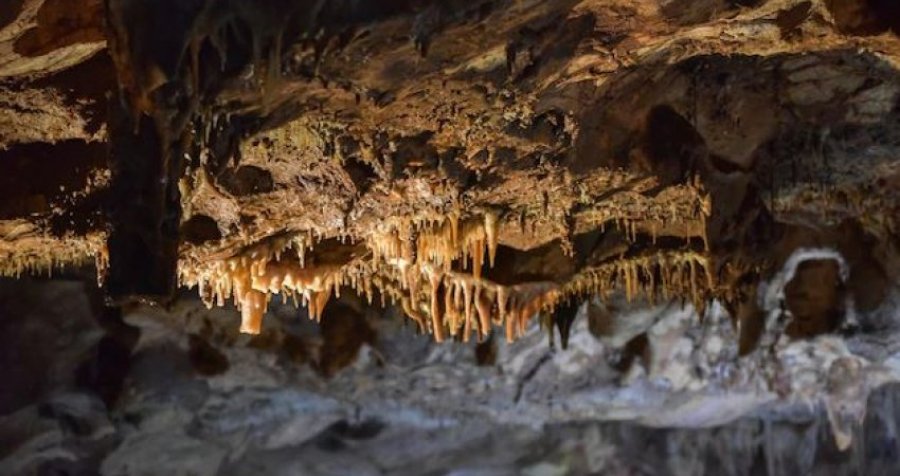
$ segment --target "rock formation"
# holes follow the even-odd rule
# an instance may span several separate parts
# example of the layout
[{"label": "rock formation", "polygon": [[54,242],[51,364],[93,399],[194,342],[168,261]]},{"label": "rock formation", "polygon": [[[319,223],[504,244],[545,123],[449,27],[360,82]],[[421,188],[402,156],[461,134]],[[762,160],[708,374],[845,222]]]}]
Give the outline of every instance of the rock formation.
[{"label": "rock formation", "polygon": [[[433,419],[475,413],[508,424],[624,419],[651,426],[708,427],[807,403],[822,403],[837,449],[852,447],[871,390],[900,378],[900,228],[900,8],[887,0],[263,0],[87,0],[12,0],[0,8],[0,277],[59,276],[83,279],[99,316],[110,347],[128,357],[163,349],[158,333],[183,348],[201,376],[253,386],[252,368],[274,355],[310,369],[317,400],[349,392],[379,419],[402,418],[390,395],[404,394],[397,404]],[[299,345],[287,313],[313,318],[317,345]],[[406,348],[439,369],[419,376],[400,349]],[[464,348],[482,366],[503,370],[497,377],[469,361],[449,365]],[[109,474],[130,473],[119,466],[114,454],[102,464]],[[365,386],[366,374],[388,372],[384,385]],[[298,383],[274,377],[265,392]],[[435,400],[426,388],[452,388]],[[206,446],[210,433],[190,443]]]}]

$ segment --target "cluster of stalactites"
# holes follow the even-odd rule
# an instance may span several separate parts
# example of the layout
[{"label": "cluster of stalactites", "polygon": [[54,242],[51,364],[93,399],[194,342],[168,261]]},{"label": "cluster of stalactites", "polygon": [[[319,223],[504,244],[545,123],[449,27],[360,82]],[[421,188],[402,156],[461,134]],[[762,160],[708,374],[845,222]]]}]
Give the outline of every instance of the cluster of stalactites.
[{"label": "cluster of stalactites", "polygon": [[423,291],[429,297],[422,304],[412,295],[403,301],[405,312],[439,342],[450,336],[467,342],[473,333],[483,340],[494,325],[504,327],[507,341],[511,342],[523,335],[531,318],[542,312],[550,313],[563,301],[597,295],[608,297],[613,291],[622,290],[629,301],[642,296],[653,302],[658,296],[665,300],[690,296],[695,306],[699,309],[704,298],[714,285],[710,264],[706,256],[693,252],[665,252],[642,257],[623,259],[587,269],[562,286],[549,282],[533,282],[510,286],[503,286],[466,274],[444,271],[426,266],[421,269],[429,284]]},{"label": "cluster of stalactites", "polygon": [[369,243],[375,262],[384,261],[405,270],[426,265],[449,271],[453,262],[460,259],[464,266],[470,264],[475,278],[479,277],[487,255],[489,265],[493,267],[498,245],[498,218],[495,213],[486,212],[481,219],[473,219],[461,221],[458,214],[450,214],[447,218],[419,223],[407,223],[402,226],[391,228],[370,238]]},{"label": "cluster of stalactites", "polygon": [[440,271],[424,268],[429,282],[427,293],[430,301],[425,309],[431,320],[424,319],[418,309],[405,309],[409,314],[431,333],[437,342],[441,342],[449,335],[467,342],[473,333],[477,333],[479,340],[483,340],[495,325],[504,327],[507,341],[511,342],[523,335],[531,318],[540,312],[554,306],[559,294],[558,286],[551,282],[533,282],[510,286],[498,285],[489,281],[464,274]]},{"label": "cluster of stalactites", "polygon": [[608,227],[614,227],[624,233],[627,240],[631,242],[637,241],[640,234],[648,234],[655,245],[661,230],[674,223],[685,223],[684,237],[696,236],[703,240],[705,250],[709,250],[709,243],[707,233],[707,222],[712,212],[712,199],[710,194],[706,192],[702,183],[698,177],[694,177],[689,183],[675,186],[688,191],[685,195],[692,198],[686,201],[673,200],[661,205],[650,202],[634,202],[625,207],[619,206],[614,202],[584,213],[583,220],[587,223],[598,227],[604,233]]},{"label": "cluster of stalactites", "polygon": [[[479,219],[461,221],[458,215],[453,214],[442,220],[394,228],[373,238],[370,242],[375,262],[383,262],[395,268],[405,294],[398,299],[407,315],[418,323],[423,331],[430,332],[436,341],[441,342],[449,335],[468,341],[474,332],[483,340],[495,324],[505,326],[507,339],[511,341],[523,333],[530,318],[544,308],[551,306],[557,295],[557,286],[553,283],[540,282],[507,287],[497,285],[481,278],[486,258],[489,266],[494,266],[498,244],[498,216],[488,211]],[[471,270],[471,275],[453,271],[453,264],[458,261]]]},{"label": "cluster of stalactites", "polygon": [[563,292],[567,296],[580,296],[597,295],[605,297],[615,290],[623,289],[629,302],[642,295],[652,302],[659,297],[666,300],[676,297],[690,296],[695,306],[699,306],[706,292],[714,288],[713,276],[708,256],[690,251],[673,251],[619,260],[584,270],[565,286]]},{"label": "cluster of stalactites", "polygon": [[[560,301],[596,294],[607,296],[614,290],[623,290],[628,301],[642,295],[653,301],[660,295],[663,299],[690,296],[697,306],[713,287],[713,279],[707,256],[692,251],[664,252],[642,257],[622,259],[585,270],[563,286],[548,282],[527,283],[514,286],[501,286],[481,278],[481,270],[487,245],[489,262],[492,266],[496,251],[497,221],[495,215],[485,215],[483,223],[474,220],[462,223],[454,216],[426,227],[399,229],[395,228],[371,241],[376,261],[382,260],[395,268],[398,280],[406,295],[395,299],[401,303],[405,313],[438,342],[445,340],[448,336],[468,341],[474,333],[483,340],[494,325],[504,326],[507,340],[512,341],[521,336],[531,318],[541,312],[551,312]],[[460,259],[465,266],[471,260],[471,275],[452,270],[451,264]]]},{"label": "cluster of stalactites", "polygon": [[[181,272],[182,284],[197,287],[207,307],[224,306],[227,299],[232,299],[242,316],[241,333],[258,334],[272,294],[281,294],[285,302],[291,298],[297,307],[301,304],[307,306],[311,318],[320,320],[326,303],[333,293],[339,293],[340,287],[345,284],[346,273],[336,266],[306,266],[305,253],[311,242],[304,238],[295,237],[291,239],[285,238],[272,239],[232,258],[217,260],[192,273]],[[282,255],[289,250],[295,251],[298,256],[282,259]]]},{"label": "cluster of stalactites", "polygon": [[92,234],[81,240],[65,238],[62,244],[48,252],[48,246],[43,243],[36,244],[24,253],[9,246],[0,241],[0,277],[11,277],[17,279],[27,275],[44,275],[52,277],[55,272],[60,272],[69,267],[87,265],[93,260],[97,275],[98,285],[102,286],[108,266],[108,254],[105,234]]},{"label": "cluster of stalactites", "polygon": [[[231,298],[242,315],[241,332],[258,334],[271,296],[280,293],[283,299],[307,306],[311,318],[320,320],[327,301],[344,286],[349,286],[372,301],[376,288],[382,298],[401,305],[405,313],[438,342],[451,338],[467,341],[475,334],[480,340],[486,338],[495,326],[502,327],[509,342],[523,335],[532,317],[542,312],[550,312],[563,300],[595,295],[606,296],[614,290],[623,289],[629,301],[642,294],[652,301],[657,297],[691,296],[696,304],[713,285],[708,257],[696,252],[666,252],[619,260],[584,270],[564,285],[544,281],[502,286],[483,278],[480,271],[486,260],[492,266],[496,255],[498,226],[496,214],[487,214],[480,219],[461,221],[455,216],[430,224],[392,229],[369,240],[372,257],[341,265],[308,265],[304,253],[315,243],[312,236],[281,237],[268,240],[233,257],[217,260],[181,273],[182,285],[197,286],[207,306],[222,306]],[[471,273],[458,270],[471,265]]]},{"label": "cluster of stalactites", "polygon": [[[208,307],[221,306],[230,298],[242,314],[241,332],[258,334],[271,295],[278,294],[308,306],[310,317],[319,320],[330,295],[339,293],[341,286],[348,285],[372,301],[377,280],[372,279],[377,270],[386,267],[399,272],[403,294],[414,296],[428,277],[422,271],[436,269],[449,271],[454,260],[470,263],[476,280],[480,278],[485,258],[493,265],[497,248],[497,215],[490,213],[478,220],[461,221],[456,214],[442,221],[402,227],[406,234],[395,228],[368,241],[374,258],[369,266],[307,266],[304,253],[315,243],[311,236],[273,238],[229,258],[214,260],[180,273],[181,284],[196,287]],[[295,251],[298,257],[282,260],[282,255],[289,250]],[[470,294],[469,287],[458,285],[459,293]],[[445,333],[440,329],[433,334],[440,340]],[[412,318],[419,314],[404,305]],[[478,325],[479,332],[486,333],[486,327]],[[381,292],[382,298],[387,294],[396,302],[396,296]]]}]

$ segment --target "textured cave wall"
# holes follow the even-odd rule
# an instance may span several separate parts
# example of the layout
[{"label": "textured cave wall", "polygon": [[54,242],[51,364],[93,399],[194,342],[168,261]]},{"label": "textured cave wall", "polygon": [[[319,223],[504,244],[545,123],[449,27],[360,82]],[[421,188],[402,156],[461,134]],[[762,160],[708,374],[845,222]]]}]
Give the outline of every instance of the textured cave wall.
[{"label": "textured cave wall", "polygon": [[[149,4],[137,1],[95,2],[75,10],[57,2],[18,2],[5,8],[2,143],[6,167],[2,216],[4,273],[45,272],[56,266],[94,262],[112,297],[168,299],[176,284],[195,286],[221,278],[214,268],[231,257],[270,254],[286,240],[295,250],[328,255],[335,239],[344,242],[341,277],[353,282],[381,282],[376,287],[415,312],[430,300],[426,276],[409,292],[404,265],[429,252],[415,237],[437,231],[450,220],[466,223],[493,216],[501,259],[495,270],[486,267],[486,287],[548,281],[575,299],[627,283],[621,275],[601,284],[591,281],[592,267],[628,265],[657,252],[706,254],[695,300],[718,298],[740,308],[752,293],[735,285],[769,277],[798,246],[846,246],[867,239],[875,256],[860,256],[881,278],[875,289],[896,281],[895,106],[898,92],[892,10],[878,2],[780,1],[760,2],[564,2],[393,3],[376,6],[288,2],[283,13],[268,3],[252,8],[230,3]],[[563,254],[539,272],[515,267],[544,249]],[[461,269],[474,250],[454,242],[444,253]],[[644,269],[639,287],[657,288]]]},{"label": "textured cave wall", "polygon": [[[699,366],[699,355],[720,367],[710,371],[734,375],[741,367],[728,368],[718,351],[738,344],[727,322],[710,322],[701,333],[695,329],[679,335],[698,342],[691,357],[650,358],[649,378],[624,375],[617,369],[631,366],[616,340],[628,337],[629,331],[610,332],[600,315],[580,315],[567,350],[553,349],[536,330],[515,344],[435,343],[396,319],[351,305],[331,308],[322,327],[296,317],[290,307],[276,307],[262,335],[251,337],[237,333],[238,312],[222,309],[206,310],[195,298],[185,297],[169,310],[140,306],[113,313],[94,303],[99,290],[77,281],[0,281],[3,349],[29,349],[0,354],[5,385],[0,420],[0,469],[4,474],[145,475],[165,473],[203,475],[230,474],[488,474],[756,475],[823,474],[891,475],[897,471],[897,386],[888,385],[866,397],[868,411],[852,428],[853,444],[840,450],[825,407],[811,398],[783,400],[761,388],[703,388],[692,375],[688,387],[677,390],[685,359]],[[647,353],[686,351],[685,346],[659,346],[692,313],[663,307],[649,313],[639,308],[623,311],[625,325],[654,321]],[[800,376],[793,383],[823,370],[822,360],[785,364]],[[816,359],[840,344],[801,347],[801,354]],[[848,340],[852,347],[863,348],[866,338]]]},{"label": "textured cave wall", "polygon": [[[482,421],[522,432],[499,472],[541,465],[533,450],[542,426],[557,459],[574,458],[570,471],[601,471],[587,454],[603,452],[623,474],[657,473],[631,461],[635,438],[656,438],[678,449],[649,465],[694,465],[739,474],[793,472],[778,440],[803,442],[805,465],[864,473],[896,451],[890,391],[867,413],[870,392],[897,379],[900,266],[900,110],[900,11],[882,0],[681,0],[281,1],[87,1],[17,0],[0,5],[0,276],[62,276],[73,281],[34,288],[10,283],[1,324],[17,337],[2,357],[16,365],[2,402],[7,428],[36,417],[53,420],[60,405],[92,421],[74,441],[63,427],[43,457],[40,434],[3,460],[18,472],[45,464],[63,446],[91,473],[139,474],[131,460],[165,450],[182,456],[171,461],[212,474],[224,467],[296,461],[291,454],[346,454],[365,471],[403,472],[428,459],[438,472],[469,448],[451,435],[469,435],[500,447],[503,431],[484,429]],[[703,428],[727,424],[728,446],[685,455],[694,441],[715,441],[716,429],[654,433],[639,426]],[[438,436],[437,448],[410,449],[406,466],[388,467],[376,457],[425,435]],[[58,338],[75,342],[61,351],[21,343]],[[602,440],[600,449],[570,449],[572,439]],[[34,322],[29,318],[44,300],[61,302]],[[54,401],[54,387],[78,394]],[[716,462],[724,451],[747,459]],[[383,425],[395,430],[366,443]],[[60,351],[93,356],[60,360]],[[626,420],[590,429],[594,421]],[[31,374],[49,365],[46,380]]]}]

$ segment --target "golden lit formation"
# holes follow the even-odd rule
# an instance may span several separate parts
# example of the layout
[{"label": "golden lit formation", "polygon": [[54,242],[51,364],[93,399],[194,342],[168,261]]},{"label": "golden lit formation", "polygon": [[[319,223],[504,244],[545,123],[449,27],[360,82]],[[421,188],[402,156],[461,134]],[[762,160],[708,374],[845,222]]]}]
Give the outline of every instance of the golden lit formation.
[{"label": "golden lit formation", "polygon": [[322,252],[316,247],[327,240],[308,234],[285,235],[268,239],[233,256],[182,268],[180,284],[197,288],[207,306],[222,306],[230,298],[242,314],[241,332],[259,334],[269,299],[276,294],[308,308],[309,317],[320,321],[325,305],[333,294],[338,295],[342,286],[348,286],[372,302],[377,292],[383,304],[389,302],[398,305],[423,333],[430,333],[437,342],[450,338],[468,341],[475,335],[479,340],[486,339],[494,326],[502,327],[509,342],[524,334],[531,318],[542,312],[550,312],[563,300],[582,299],[595,294],[606,296],[615,289],[624,289],[627,298],[689,296],[698,304],[713,286],[709,263],[704,255],[691,251],[659,252],[649,256],[621,257],[583,270],[564,283],[541,281],[502,285],[482,276],[486,265],[492,269],[497,257],[500,216],[489,210],[476,217],[463,217],[453,213],[443,219],[387,225],[367,237],[359,252],[338,258]]}]

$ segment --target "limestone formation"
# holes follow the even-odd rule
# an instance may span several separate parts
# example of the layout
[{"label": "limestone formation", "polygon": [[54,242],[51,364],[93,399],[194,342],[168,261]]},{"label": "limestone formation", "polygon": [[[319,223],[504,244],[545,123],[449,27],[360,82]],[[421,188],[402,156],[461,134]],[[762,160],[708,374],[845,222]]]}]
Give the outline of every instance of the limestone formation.
[{"label": "limestone formation", "polygon": [[[825,399],[839,446],[851,445],[849,422],[864,418],[854,404],[885,381],[893,350],[847,343],[858,336],[892,334],[900,319],[900,8],[888,0],[262,0],[12,0],[0,8],[0,276],[91,276],[111,306],[177,306],[189,288],[209,307],[235,308],[242,317],[235,330],[267,339],[268,320],[289,300],[323,327],[335,308],[388,315],[443,346],[477,341],[483,352],[502,338],[509,346],[541,327],[567,345],[573,329],[595,330],[598,346],[614,350],[624,382],[664,377],[684,392],[716,385],[783,398]],[[682,354],[704,361],[698,368],[730,368],[731,378],[701,377],[672,363]],[[829,367],[828,384],[802,382],[806,357]],[[367,343],[370,335],[352,326],[329,335]],[[712,328],[719,333],[714,345],[690,333]],[[654,308],[679,306],[657,320]],[[648,414],[635,419],[661,424]]]}]

